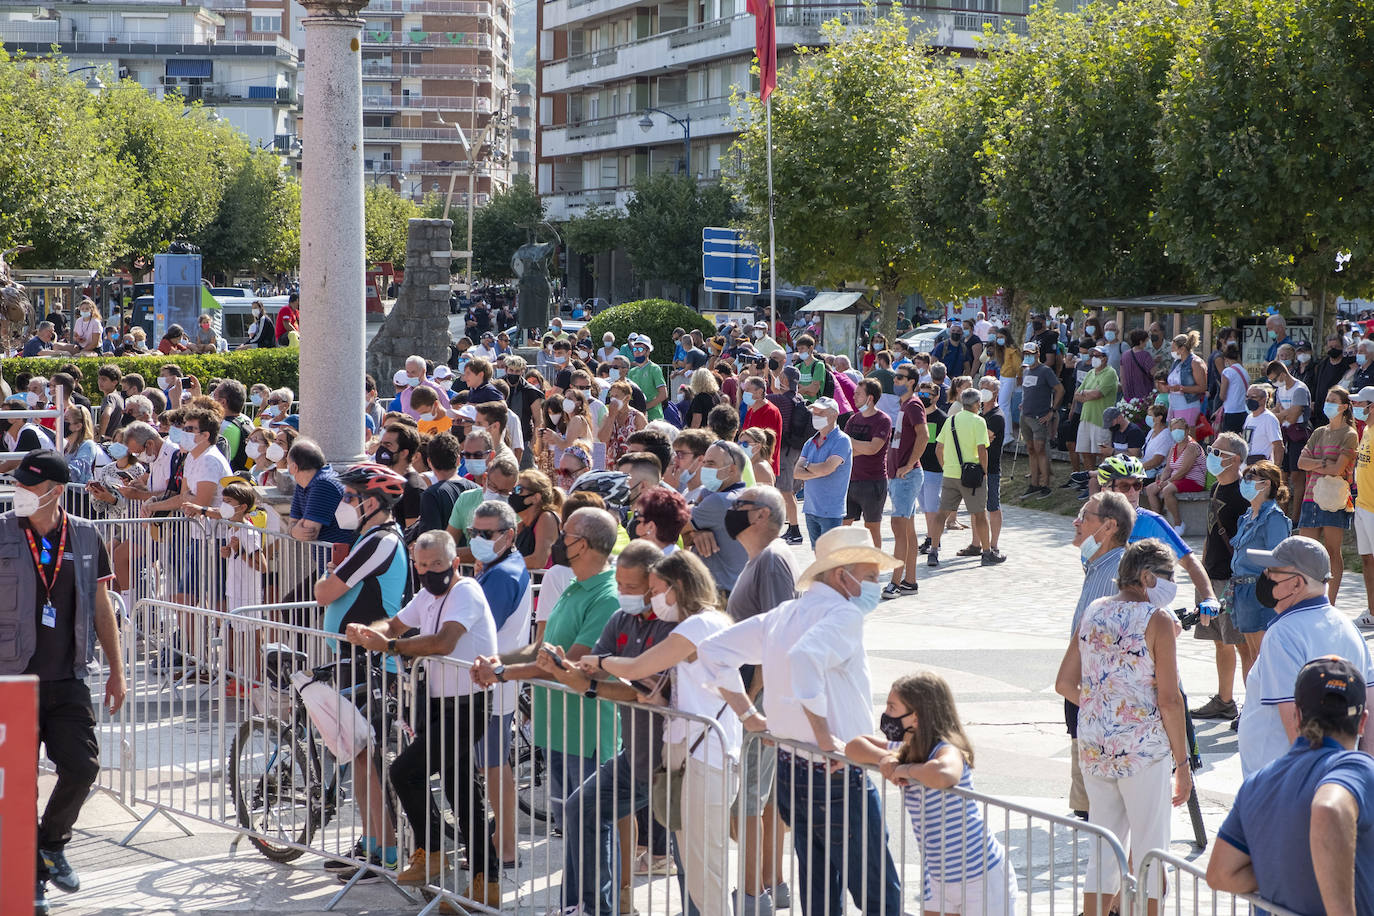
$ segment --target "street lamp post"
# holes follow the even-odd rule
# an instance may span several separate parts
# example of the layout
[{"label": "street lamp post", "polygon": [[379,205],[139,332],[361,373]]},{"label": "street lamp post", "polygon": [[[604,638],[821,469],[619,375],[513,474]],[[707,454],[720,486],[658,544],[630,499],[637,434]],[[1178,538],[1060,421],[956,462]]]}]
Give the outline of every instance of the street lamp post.
[{"label": "street lamp post", "polygon": [[105,85],[99,78],[98,74],[99,66],[95,65],[79,67],[66,71],[69,76],[80,72],[89,71],[93,71],[91,75],[85,80],[86,88],[93,92],[98,92],[104,89]]},{"label": "street lamp post", "polygon": [[[452,126],[457,132],[459,141],[463,148],[467,159],[467,190],[466,209],[467,225],[466,276],[466,291],[470,296],[473,288],[473,241],[475,178],[477,166],[477,157],[485,146],[493,139],[495,130],[502,115],[501,111],[493,112],[484,131],[475,148],[469,142],[461,126],[455,122],[451,125],[443,119],[442,114],[437,115],[438,122],[444,126]],[[443,214],[443,219],[448,219],[457,173],[456,168],[451,174]]]},{"label": "street lamp post", "polygon": [[653,107],[646,107],[643,116],[638,123],[641,130],[647,132],[654,127],[654,122],[648,113],[653,112],[660,113],[683,128],[684,134],[685,170],[690,178],[693,174],[691,167],[691,119],[690,115],[680,119],[664,110]]}]

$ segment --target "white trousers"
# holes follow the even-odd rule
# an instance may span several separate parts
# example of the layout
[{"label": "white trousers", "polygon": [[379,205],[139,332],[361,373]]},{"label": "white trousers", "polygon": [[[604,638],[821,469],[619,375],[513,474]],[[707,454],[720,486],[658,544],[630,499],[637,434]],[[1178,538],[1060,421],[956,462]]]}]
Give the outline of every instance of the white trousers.
[{"label": "white trousers", "polygon": [[[1172,760],[1166,756],[1126,778],[1101,778],[1085,770],[1083,777],[1089,801],[1089,822],[1111,832],[1122,844],[1133,862],[1139,862],[1146,852],[1155,849],[1168,849],[1170,838]],[[1098,843],[1091,842],[1088,872],[1085,877],[1085,891],[1091,893],[1114,894],[1120,889],[1121,879],[1119,867]],[[1156,882],[1150,896],[1159,896]]]},{"label": "white trousers", "polygon": [[728,856],[730,841],[730,813],[738,787],[737,774],[715,768],[695,757],[688,757],[685,775],[682,806],[683,828],[676,832],[679,852],[684,861],[686,890],[702,916],[725,916],[730,913]]}]

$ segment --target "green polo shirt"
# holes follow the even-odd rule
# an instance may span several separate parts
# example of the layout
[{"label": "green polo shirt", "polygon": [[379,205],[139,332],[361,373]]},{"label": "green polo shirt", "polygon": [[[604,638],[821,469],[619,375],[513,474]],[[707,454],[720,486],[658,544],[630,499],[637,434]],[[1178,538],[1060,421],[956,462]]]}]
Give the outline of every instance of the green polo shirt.
[{"label": "green polo shirt", "polygon": [[1116,371],[1109,366],[1105,366],[1101,369],[1089,371],[1080,387],[1084,390],[1102,392],[1102,397],[1094,400],[1084,401],[1081,406],[1081,420],[1100,426],[1105,426],[1103,415],[1105,409],[1116,404],[1118,397],[1118,377]]},{"label": "green polo shirt", "polygon": [[[653,400],[657,395],[657,389],[662,386],[666,386],[666,380],[660,367],[649,358],[642,364],[633,364],[628,371],[628,378],[640,388],[647,400]],[[664,418],[661,404],[648,409],[646,416],[650,421]]]},{"label": "green polo shirt", "polygon": [[802,395],[805,401],[809,406],[823,392],[826,373],[825,362],[819,358],[815,358],[809,361],[805,360],[800,361],[795,364],[800,376],[798,384],[798,388],[818,382],[823,383],[815,395]]},{"label": "green polo shirt", "polygon": [[[614,705],[536,686],[532,689],[534,740],[537,745],[575,756],[595,756],[604,762],[618,751],[617,717]],[[619,607],[613,569],[608,569],[586,580],[575,580],[567,586],[552,610],[544,634],[544,641],[566,650],[576,644],[595,646],[606,624]]]},{"label": "green polo shirt", "polygon": [[447,524],[462,533],[472,524],[476,508],[483,502],[484,494],[484,488],[465,489],[456,499]]}]

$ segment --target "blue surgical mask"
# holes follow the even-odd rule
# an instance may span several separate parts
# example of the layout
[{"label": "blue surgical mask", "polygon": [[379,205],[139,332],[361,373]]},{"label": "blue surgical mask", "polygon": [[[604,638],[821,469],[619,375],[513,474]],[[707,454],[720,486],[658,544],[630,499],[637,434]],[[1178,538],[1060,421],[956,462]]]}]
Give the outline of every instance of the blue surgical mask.
[{"label": "blue surgical mask", "polygon": [[1357,353],[1355,357],[1355,361],[1357,365],[1362,367],[1366,365],[1368,359],[1365,353]]},{"label": "blue surgical mask", "polygon": [[464,460],[464,465],[469,474],[476,475],[481,475],[486,473],[487,469],[487,464],[486,459],[477,459],[469,458]]},{"label": "blue surgical mask", "polygon": [[1107,330],[1103,333],[1105,338],[1108,342],[1115,341],[1117,336],[1117,332],[1113,330]]},{"label": "blue surgical mask", "polygon": [[1352,410],[1354,418],[1359,421],[1365,421],[1367,416],[1367,408],[1353,405]]},{"label": "blue surgical mask", "polygon": [[1097,553],[1101,546],[1092,535],[1089,535],[1080,546],[1081,561],[1085,569],[1093,556]]},{"label": "blue surgical mask", "polygon": [[905,384],[899,381],[894,381],[893,385],[894,391],[898,396],[903,396],[907,394],[910,389],[910,384]]},{"label": "blue surgical mask", "polygon": [[1223,461],[1221,457],[1215,454],[1209,453],[1206,460],[1206,470],[1214,477],[1219,476],[1223,471]]},{"label": "blue surgical mask", "polygon": [[753,406],[756,400],[755,395],[751,392],[746,391],[741,395],[742,400],[746,407],[750,407]]},{"label": "blue surgical mask", "polygon": [[494,561],[498,555],[492,539],[483,537],[475,537],[468,543],[474,557],[477,561],[485,565]]},{"label": "blue surgical mask", "polygon": [[1241,480],[1239,490],[1240,494],[1246,501],[1253,501],[1258,494],[1258,484],[1253,480]]},{"label": "blue surgical mask", "polygon": [[1329,402],[1323,404],[1323,412],[1328,419],[1334,418],[1340,411],[1342,405]]},{"label": "blue surgical mask", "polygon": [[621,611],[629,615],[642,615],[647,606],[642,595],[629,595],[617,594],[620,612]]},{"label": "blue surgical mask", "polygon": [[1170,432],[1171,437],[1175,443],[1182,443],[1187,435],[1186,430],[1178,429],[1171,429]]},{"label": "blue surgical mask", "polygon": [[699,480],[701,485],[706,489],[710,491],[716,491],[720,488],[721,484],[718,470],[709,466],[702,466],[699,471]]},{"label": "blue surgical mask", "polygon": [[106,445],[106,450],[109,456],[115,460],[120,460],[124,458],[128,455],[128,449],[123,443],[113,442]]},{"label": "blue surgical mask", "polygon": [[853,575],[846,572],[849,577],[858,583],[860,588],[859,594],[849,598],[849,601],[865,615],[873,612],[879,605],[881,601],[881,585],[875,581],[858,580]]}]

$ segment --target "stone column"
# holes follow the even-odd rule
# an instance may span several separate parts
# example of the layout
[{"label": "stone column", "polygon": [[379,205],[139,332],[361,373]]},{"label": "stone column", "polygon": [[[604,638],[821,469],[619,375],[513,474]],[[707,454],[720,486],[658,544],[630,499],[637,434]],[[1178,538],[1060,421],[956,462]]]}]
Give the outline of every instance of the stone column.
[{"label": "stone column", "polygon": [[358,14],[367,0],[302,0],[309,16],[304,21],[308,59],[303,108],[301,200],[301,342],[300,365],[301,433],[318,441],[329,463],[346,463],[361,457],[364,433],[365,260],[363,152],[361,94],[361,19]]}]

